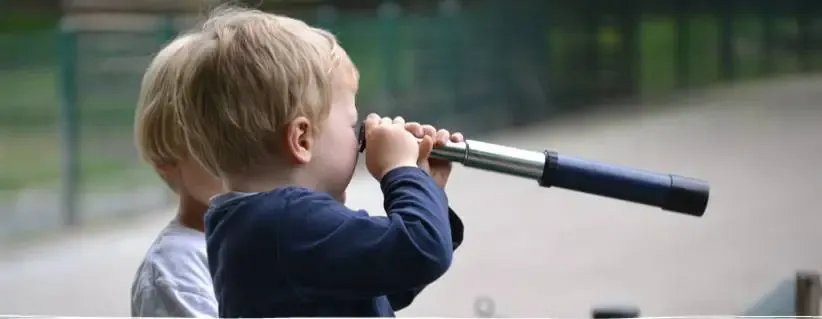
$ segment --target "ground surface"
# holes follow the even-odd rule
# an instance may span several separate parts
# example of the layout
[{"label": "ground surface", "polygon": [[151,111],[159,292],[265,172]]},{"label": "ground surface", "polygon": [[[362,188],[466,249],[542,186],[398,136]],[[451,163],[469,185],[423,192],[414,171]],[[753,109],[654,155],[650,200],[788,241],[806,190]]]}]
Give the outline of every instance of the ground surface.
[{"label": "ground surface", "polygon": [[[457,169],[448,190],[452,204],[466,220],[466,240],[448,274],[424,292],[403,316],[471,316],[473,299],[482,294],[493,297],[502,316],[585,317],[593,304],[627,302],[641,306],[644,315],[740,314],[797,269],[822,269],[822,205],[818,199],[822,176],[818,159],[822,152],[822,78],[806,78],[748,85],[686,101],[692,106],[619,118],[605,116],[547,124],[495,136],[489,140],[532,149],[552,148],[568,154],[706,179],[713,184],[708,214],[701,219],[664,212],[656,209],[554,189],[539,189],[534,182],[465,169]],[[105,229],[67,237],[57,242],[0,256],[0,309],[5,313],[97,316],[127,315],[130,279],[146,247],[171,214],[148,214],[119,234]],[[351,186],[350,206],[379,210],[378,188],[365,177]]]}]

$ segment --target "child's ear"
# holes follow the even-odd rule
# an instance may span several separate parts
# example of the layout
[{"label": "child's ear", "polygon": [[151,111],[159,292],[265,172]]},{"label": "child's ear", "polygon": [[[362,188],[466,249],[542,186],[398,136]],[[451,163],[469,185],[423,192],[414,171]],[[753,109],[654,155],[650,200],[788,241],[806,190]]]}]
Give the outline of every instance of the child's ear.
[{"label": "child's ear", "polygon": [[287,125],[286,134],[285,149],[291,156],[296,163],[301,164],[307,164],[311,159],[311,149],[314,143],[314,139],[313,128],[310,121],[305,117],[300,116],[296,118]]}]

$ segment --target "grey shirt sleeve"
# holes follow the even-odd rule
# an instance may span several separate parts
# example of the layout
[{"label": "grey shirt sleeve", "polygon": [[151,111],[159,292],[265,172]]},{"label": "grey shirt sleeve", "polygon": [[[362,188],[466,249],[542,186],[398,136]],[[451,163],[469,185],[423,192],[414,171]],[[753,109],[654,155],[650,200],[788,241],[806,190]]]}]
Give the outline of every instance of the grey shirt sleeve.
[{"label": "grey shirt sleeve", "polygon": [[213,291],[213,286],[207,263],[206,241],[201,232],[183,227],[176,222],[172,222],[163,231],[150,248],[138,270],[132,285],[131,302],[131,315],[135,317],[218,317],[218,307]]},{"label": "grey shirt sleeve", "polygon": [[171,317],[194,318],[210,317],[214,318],[218,317],[218,312],[217,307],[211,298],[202,295],[195,292],[177,290],[165,285],[146,286],[133,300],[131,317]]}]

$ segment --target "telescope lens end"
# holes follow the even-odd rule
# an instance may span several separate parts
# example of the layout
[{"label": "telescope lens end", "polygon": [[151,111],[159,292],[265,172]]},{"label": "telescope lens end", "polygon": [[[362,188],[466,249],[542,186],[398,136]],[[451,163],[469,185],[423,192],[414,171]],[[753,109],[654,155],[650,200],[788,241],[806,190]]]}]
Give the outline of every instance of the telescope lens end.
[{"label": "telescope lens end", "polygon": [[359,126],[357,129],[358,133],[357,134],[358,144],[357,148],[359,153],[363,153],[366,147],[365,136],[365,128],[364,123],[361,122],[357,125]]},{"label": "telescope lens end", "polygon": [[698,217],[702,217],[706,209],[709,199],[710,188],[707,182],[699,180],[675,175],[671,175],[671,190],[666,202],[661,208],[665,210],[681,213]]}]

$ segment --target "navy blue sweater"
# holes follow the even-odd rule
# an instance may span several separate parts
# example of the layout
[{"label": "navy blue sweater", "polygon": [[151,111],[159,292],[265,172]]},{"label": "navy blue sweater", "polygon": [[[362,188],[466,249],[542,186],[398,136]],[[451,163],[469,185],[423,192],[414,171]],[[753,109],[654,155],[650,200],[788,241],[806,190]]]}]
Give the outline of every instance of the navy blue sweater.
[{"label": "navy blue sweater", "polygon": [[462,242],[462,223],[448,207],[446,193],[420,168],[398,168],[388,173],[381,181],[386,217],[370,216],[364,211],[352,211],[326,194],[298,187],[283,187],[264,193],[228,193],[215,198],[206,217],[206,234],[209,265],[219,306],[219,317],[393,317],[395,311],[407,307],[423,288],[444,274],[451,264],[453,250]]}]

